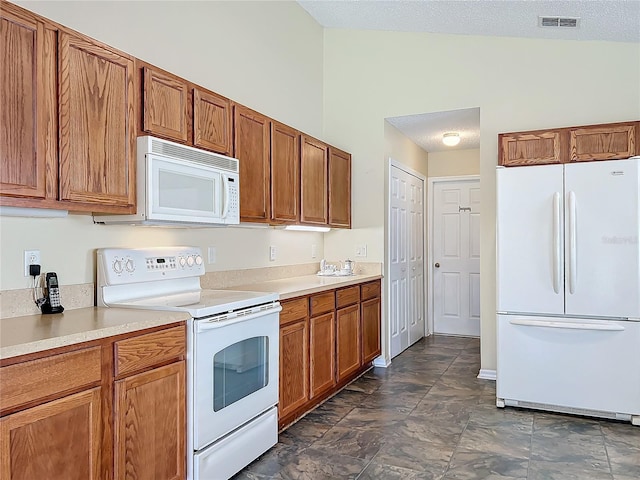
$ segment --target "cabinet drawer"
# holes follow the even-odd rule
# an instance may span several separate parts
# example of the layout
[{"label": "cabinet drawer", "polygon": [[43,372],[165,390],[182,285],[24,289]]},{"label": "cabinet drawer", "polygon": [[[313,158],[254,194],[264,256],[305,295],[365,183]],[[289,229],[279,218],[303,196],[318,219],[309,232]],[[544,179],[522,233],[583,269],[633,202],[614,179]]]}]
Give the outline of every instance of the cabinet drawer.
[{"label": "cabinet drawer", "polygon": [[115,375],[120,376],[171,360],[184,355],[186,342],[185,335],[185,328],[180,326],[115,342],[114,350],[115,358]]},{"label": "cabinet drawer", "polygon": [[334,310],[335,306],[335,291],[331,291],[325,293],[314,295],[310,297],[310,315],[313,316],[328,312]]},{"label": "cabinet drawer", "polygon": [[380,297],[381,290],[380,281],[374,281],[361,285],[361,298],[363,301],[371,298]]},{"label": "cabinet drawer", "polygon": [[308,315],[308,298],[306,297],[284,301],[281,302],[282,310],[280,313],[280,325],[282,326],[287,325],[298,320],[306,318]]},{"label": "cabinet drawer", "polygon": [[357,285],[355,286],[341,289],[337,290],[336,297],[337,308],[341,308],[358,302],[360,299],[360,289]]},{"label": "cabinet drawer", "polygon": [[100,347],[89,348],[56,355],[4,367],[0,371],[0,410],[4,411],[28,403],[54,396],[60,393],[67,393],[100,382],[101,378],[101,351]]}]

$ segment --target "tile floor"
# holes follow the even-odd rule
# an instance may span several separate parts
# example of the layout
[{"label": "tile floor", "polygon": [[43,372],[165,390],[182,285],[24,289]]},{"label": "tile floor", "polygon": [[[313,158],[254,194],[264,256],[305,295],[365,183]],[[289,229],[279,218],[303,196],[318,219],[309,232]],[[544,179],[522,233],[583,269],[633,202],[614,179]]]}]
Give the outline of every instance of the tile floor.
[{"label": "tile floor", "polygon": [[628,423],[591,419],[508,408],[495,408],[495,382],[476,379],[479,368],[479,340],[467,338],[436,336],[422,340],[394,359],[389,369],[375,368],[281,434],[277,445],[238,474],[233,480],[260,479],[382,479],[421,479],[640,480],[640,429]]}]

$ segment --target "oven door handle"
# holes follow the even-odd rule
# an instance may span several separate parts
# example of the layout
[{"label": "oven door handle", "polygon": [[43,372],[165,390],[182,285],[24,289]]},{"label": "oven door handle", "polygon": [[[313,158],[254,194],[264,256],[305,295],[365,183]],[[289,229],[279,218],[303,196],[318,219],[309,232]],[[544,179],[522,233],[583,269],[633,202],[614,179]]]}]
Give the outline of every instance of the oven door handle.
[{"label": "oven door handle", "polygon": [[231,319],[215,320],[202,320],[196,321],[196,331],[198,333],[226,327],[268,315],[279,313],[283,308],[279,305],[274,307],[249,314],[237,316]]}]

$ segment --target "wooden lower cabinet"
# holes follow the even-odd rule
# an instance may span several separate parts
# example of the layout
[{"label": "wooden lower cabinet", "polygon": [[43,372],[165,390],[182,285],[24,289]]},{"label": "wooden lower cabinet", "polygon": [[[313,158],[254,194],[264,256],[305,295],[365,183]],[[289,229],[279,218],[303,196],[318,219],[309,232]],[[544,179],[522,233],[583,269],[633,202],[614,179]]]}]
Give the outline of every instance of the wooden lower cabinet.
[{"label": "wooden lower cabinet", "polygon": [[310,364],[310,400],[318,396],[331,389],[335,384],[335,330],[334,313],[330,312],[319,316],[310,318],[310,338],[309,342]]},{"label": "wooden lower cabinet", "polygon": [[99,387],[71,395],[9,415],[0,419],[0,478],[8,480],[30,480],[37,479],[60,480],[92,480],[101,478],[100,456],[101,452],[101,389]]},{"label": "wooden lower cabinet", "polygon": [[279,428],[285,427],[351,382],[371,367],[371,361],[380,354],[380,304],[381,282],[378,280],[336,289],[332,289],[310,295],[281,301],[282,311],[280,315],[280,364],[278,420]]},{"label": "wooden lower cabinet", "polygon": [[381,354],[381,302],[379,296],[362,302],[361,307],[362,335],[362,360],[364,364],[372,361]]},{"label": "wooden lower cabinet", "polygon": [[279,392],[279,416],[285,417],[305,404],[309,397],[309,370],[308,363],[309,359],[308,350],[308,321],[305,317],[294,323],[281,327],[280,331]]},{"label": "wooden lower cabinet", "polygon": [[361,342],[362,334],[360,322],[360,306],[355,304],[341,309],[336,312],[336,328],[337,332],[336,337],[337,381],[340,382],[354,372],[358,370],[361,365]]},{"label": "wooden lower cabinet", "polygon": [[181,361],[128,377],[115,383],[115,478],[122,479],[178,480],[184,478],[186,458],[185,438],[186,434],[185,369],[185,362]]},{"label": "wooden lower cabinet", "polygon": [[0,372],[0,479],[5,480],[105,480],[116,479],[183,480],[186,475],[186,414],[185,355],[186,329],[184,323],[175,323],[141,332],[134,332],[34,354],[3,360]]}]

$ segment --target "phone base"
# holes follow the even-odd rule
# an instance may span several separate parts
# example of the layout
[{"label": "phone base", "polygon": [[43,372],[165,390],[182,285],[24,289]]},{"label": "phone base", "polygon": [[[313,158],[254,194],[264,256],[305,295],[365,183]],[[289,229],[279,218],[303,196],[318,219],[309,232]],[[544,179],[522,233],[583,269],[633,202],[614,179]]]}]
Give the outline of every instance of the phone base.
[{"label": "phone base", "polygon": [[42,315],[43,314],[54,314],[61,313],[64,311],[64,307],[60,306],[52,307],[50,304],[46,303],[41,306]]}]

